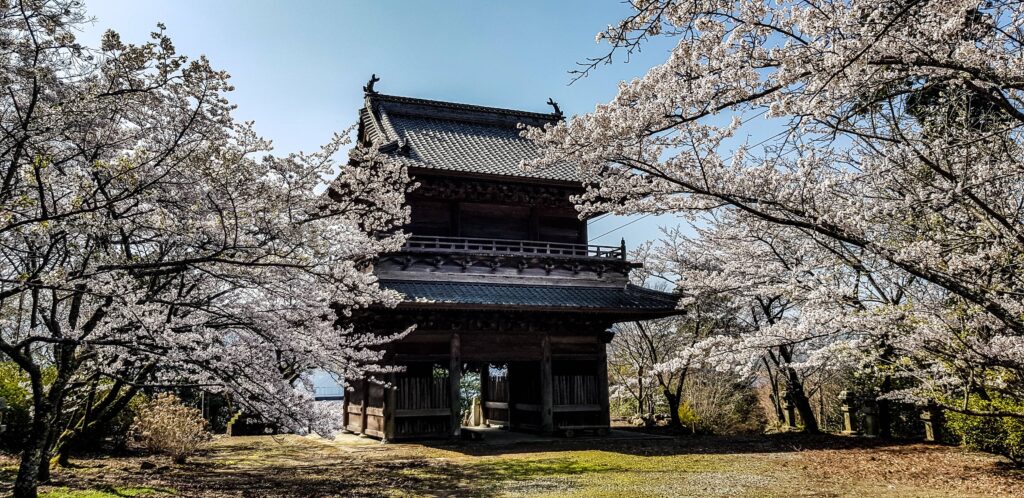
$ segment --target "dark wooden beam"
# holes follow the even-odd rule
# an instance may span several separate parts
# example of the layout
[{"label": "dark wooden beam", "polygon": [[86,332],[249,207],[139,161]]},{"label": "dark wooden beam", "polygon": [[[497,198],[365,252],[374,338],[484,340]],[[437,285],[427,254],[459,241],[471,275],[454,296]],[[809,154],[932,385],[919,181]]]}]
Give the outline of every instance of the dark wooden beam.
[{"label": "dark wooden beam", "polygon": [[369,396],[369,381],[364,379],[361,383],[362,392],[360,409],[361,413],[360,428],[359,433],[364,435],[367,434],[367,412]]},{"label": "dark wooden beam", "polygon": [[548,335],[544,335],[542,339],[542,355],[540,364],[541,388],[541,431],[546,434],[554,433],[553,402],[553,389],[550,339]]},{"label": "dark wooden beam", "polygon": [[599,357],[597,360],[597,381],[598,391],[597,396],[601,411],[601,421],[610,428],[609,386],[608,368],[607,359],[606,344],[601,344]]},{"label": "dark wooden beam", "polygon": [[450,342],[449,380],[451,436],[456,437],[460,436],[461,429],[460,404],[460,387],[462,363],[461,358],[461,345],[459,333],[453,333]]},{"label": "dark wooden beam", "polygon": [[349,412],[350,400],[351,392],[344,390],[344,396],[342,410],[342,427],[344,432],[350,432],[349,429],[350,419]]},{"label": "dark wooden beam", "polygon": [[383,438],[385,442],[395,439],[395,417],[397,409],[397,395],[396,391],[397,377],[396,373],[390,373],[388,376],[390,386],[385,388],[383,409],[384,421],[384,434]]},{"label": "dark wooden beam", "polygon": [[481,409],[484,421],[484,425],[487,425],[486,421],[488,412],[487,401],[491,395],[489,391],[490,373],[490,367],[489,363],[485,361],[480,372],[480,391],[479,396],[481,404]]}]

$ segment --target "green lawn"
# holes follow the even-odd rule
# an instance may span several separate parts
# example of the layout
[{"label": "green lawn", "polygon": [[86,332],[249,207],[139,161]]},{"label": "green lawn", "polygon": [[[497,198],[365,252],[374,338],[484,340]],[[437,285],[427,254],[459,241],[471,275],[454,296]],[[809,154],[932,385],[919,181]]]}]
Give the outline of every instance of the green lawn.
[{"label": "green lawn", "polygon": [[[194,496],[202,497],[261,496],[807,496],[1011,496],[1024,490],[1024,475],[993,457],[949,447],[918,444],[895,444],[851,438],[786,435],[743,438],[695,437],[655,440],[602,439],[549,441],[531,444],[487,445],[476,443],[382,444],[373,440],[344,435],[334,442],[300,436],[219,438],[202,455],[179,467],[162,458],[140,456],[75,460],[76,468],[56,470],[52,485],[43,488],[45,498],[68,498]],[[140,470],[143,460],[157,464],[153,470]],[[10,472],[3,473],[9,487]]]}]

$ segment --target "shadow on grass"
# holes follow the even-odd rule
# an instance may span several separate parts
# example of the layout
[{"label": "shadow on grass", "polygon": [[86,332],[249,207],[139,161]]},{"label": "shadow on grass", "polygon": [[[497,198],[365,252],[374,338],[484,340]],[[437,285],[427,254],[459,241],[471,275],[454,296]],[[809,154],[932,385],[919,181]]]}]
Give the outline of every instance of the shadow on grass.
[{"label": "shadow on grass", "polygon": [[[893,448],[918,449],[924,451],[937,445],[929,445],[916,441],[880,438],[851,437],[827,434],[782,433],[767,435],[730,436],[692,435],[651,439],[639,438],[602,438],[598,437],[581,439],[518,438],[508,444],[474,441],[426,440],[416,442],[428,447],[456,452],[469,456],[482,456],[502,454],[533,453],[551,451],[578,451],[595,450],[641,456],[665,456],[689,454],[718,454],[785,453],[823,449],[839,450]],[[643,435],[637,430],[638,437]]]},{"label": "shadow on grass", "polygon": [[[541,438],[504,446],[474,441],[422,441],[422,446],[478,458],[454,459],[410,454],[386,445],[358,446],[373,450],[372,458],[364,458],[340,446],[296,438],[281,442],[270,438],[234,439],[210,449],[182,466],[158,465],[155,469],[142,471],[139,464],[154,457],[137,456],[78,460],[79,468],[56,471],[50,489],[66,489],[71,492],[102,491],[112,495],[125,486],[172,490],[182,496],[303,496],[316,497],[337,496],[370,497],[409,494],[443,496],[493,496],[542,492],[565,494],[581,491],[589,476],[650,471],[678,473],[716,471],[720,459],[706,458],[661,460],[635,457],[763,454],[768,453],[791,453],[812,450],[884,450],[925,456],[945,448],[905,441],[820,435],[782,434],[766,436],[690,436],[658,439],[594,438],[576,440]],[[1002,474],[1024,482],[1023,474],[995,464],[983,471]],[[15,474],[4,472],[0,478],[9,487]]]}]

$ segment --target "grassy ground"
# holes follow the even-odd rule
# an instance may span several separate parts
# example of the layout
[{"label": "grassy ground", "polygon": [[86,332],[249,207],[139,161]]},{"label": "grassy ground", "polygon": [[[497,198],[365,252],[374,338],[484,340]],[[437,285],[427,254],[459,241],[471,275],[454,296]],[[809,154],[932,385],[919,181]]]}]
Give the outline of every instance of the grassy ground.
[{"label": "grassy ground", "polygon": [[[172,496],[224,497],[291,496],[920,496],[1024,496],[1024,473],[1009,468],[996,458],[949,447],[918,444],[895,444],[852,438],[785,435],[744,438],[695,437],[655,440],[576,440],[500,446],[465,443],[383,445],[375,441],[346,435],[334,442],[294,436],[222,438],[188,464],[176,466],[161,458],[140,456],[75,460],[76,468],[56,470],[52,484],[43,488],[43,497],[54,498],[159,497]],[[10,488],[15,461],[7,457],[0,478],[0,492]],[[142,461],[156,463],[156,468],[141,471]]]}]

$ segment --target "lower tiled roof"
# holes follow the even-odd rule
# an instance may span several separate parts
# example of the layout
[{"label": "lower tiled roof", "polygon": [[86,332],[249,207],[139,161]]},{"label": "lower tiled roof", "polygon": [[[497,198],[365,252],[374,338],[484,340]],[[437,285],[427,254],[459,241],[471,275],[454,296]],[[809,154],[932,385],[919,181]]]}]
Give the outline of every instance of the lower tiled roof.
[{"label": "lower tiled roof", "polygon": [[531,308],[549,308],[553,310],[578,309],[588,309],[612,312],[616,311],[631,312],[637,311],[670,313],[676,309],[677,298],[671,294],[650,290],[630,284],[623,287],[597,287],[476,283],[437,281],[381,280],[381,286],[400,292],[406,296],[402,304],[434,305],[450,307],[460,307],[503,306]]}]

